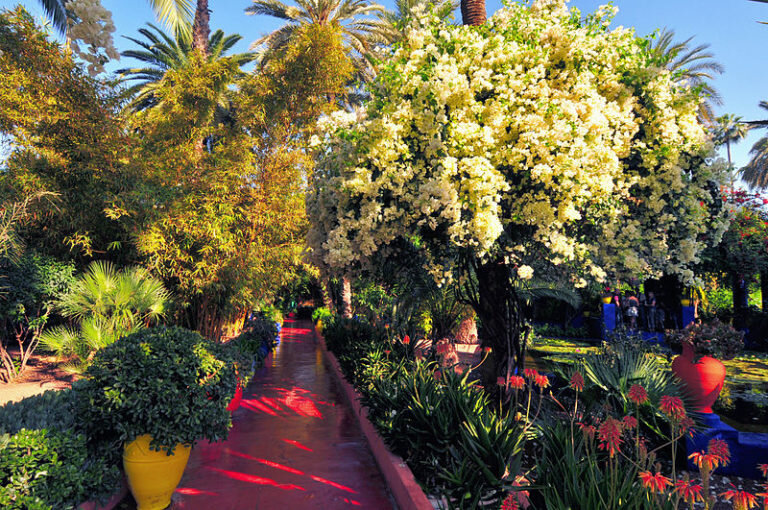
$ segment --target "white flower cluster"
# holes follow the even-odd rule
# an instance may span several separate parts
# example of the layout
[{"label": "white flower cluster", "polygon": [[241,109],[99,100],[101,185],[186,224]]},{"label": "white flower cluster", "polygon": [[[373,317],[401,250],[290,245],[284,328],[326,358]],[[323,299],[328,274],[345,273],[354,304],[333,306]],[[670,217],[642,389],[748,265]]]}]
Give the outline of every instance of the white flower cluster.
[{"label": "white flower cluster", "polygon": [[112,34],[115,30],[111,12],[102,6],[100,0],[70,0],[65,3],[68,17],[68,38],[73,52],[88,64],[87,68],[90,75],[95,76],[104,71],[104,64],[110,59],[119,59],[119,54],[114,46]]},{"label": "white flower cluster", "polygon": [[578,268],[583,275],[600,281],[609,272],[625,271],[637,275],[667,270],[687,277],[706,236],[715,243],[726,224],[721,218],[709,219],[708,205],[714,199],[707,185],[720,177],[703,163],[711,148],[696,115],[699,98],[694,92],[673,83],[667,71],[653,67],[644,43],[630,29],[606,29],[616,9],[604,7],[581,24],[562,0],[538,0],[529,7],[513,4],[494,15],[483,28],[445,25],[430,19],[418,21],[373,84],[365,115],[326,121],[326,135],[307,201],[312,227],[308,237],[316,262],[327,267],[347,268],[359,264],[402,237],[424,248],[432,275],[441,282],[450,274],[451,256],[468,250],[481,260],[505,256],[523,279],[530,278],[537,263]]}]

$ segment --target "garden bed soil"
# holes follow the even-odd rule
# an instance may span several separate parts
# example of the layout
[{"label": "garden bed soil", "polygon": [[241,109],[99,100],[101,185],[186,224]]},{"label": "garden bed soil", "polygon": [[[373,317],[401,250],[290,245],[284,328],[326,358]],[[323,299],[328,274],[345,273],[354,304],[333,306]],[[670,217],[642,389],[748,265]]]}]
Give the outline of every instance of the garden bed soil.
[{"label": "garden bed soil", "polygon": [[0,383],[0,406],[10,402],[15,402],[27,397],[39,394],[49,390],[57,390],[69,388],[77,376],[67,372],[61,368],[61,364],[57,357],[43,354],[34,354],[30,359],[26,369],[19,378],[9,383]]}]

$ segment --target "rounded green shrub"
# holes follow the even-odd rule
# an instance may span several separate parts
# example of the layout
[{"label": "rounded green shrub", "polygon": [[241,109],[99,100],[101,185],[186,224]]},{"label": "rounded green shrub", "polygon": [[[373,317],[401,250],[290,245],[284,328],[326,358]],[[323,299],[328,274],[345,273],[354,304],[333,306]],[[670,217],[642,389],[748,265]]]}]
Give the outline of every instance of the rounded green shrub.
[{"label": "rounded green shrub", "polygon": [[177,327],[148,329],[122,338],[98,352],[83,379],[75,384],[78,419],[90,438],[100,441],[111,441],[117,444],[130,441],[144,434],[153,436],[152,448],[172,453],[175,446],[180,443],[190,445],[201,439],[216,441],[226,438],[231,424],[231,415],[225,408],[235,393],[236,379],[234,360],[223,345],[210,342],[197,333]]},{"label": "rounded green shrub", "polygon": [[68,431],[30,430],[24,429],[13,435],[0,436],[0,507],[11,510],[33,510],[75,508],[78,504],[91,499],[95,496],[104,496],[106,491],[113,490],[120,478],[118,466],[108,464],[103,458],[90,455],[86,443],[86,437]]}]

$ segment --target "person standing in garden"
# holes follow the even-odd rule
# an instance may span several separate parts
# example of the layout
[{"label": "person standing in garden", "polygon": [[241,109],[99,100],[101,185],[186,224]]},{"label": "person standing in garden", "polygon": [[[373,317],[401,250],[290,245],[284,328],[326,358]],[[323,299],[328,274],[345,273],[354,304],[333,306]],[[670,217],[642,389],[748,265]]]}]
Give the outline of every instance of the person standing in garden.
[{"label": "person standing in garden", "polygon": [[646,313],[648,324],[648,331],[655,332],[657,328],[656,314],[657,312],[656,305],[657,305],[655,296],[653,291],[648,291],[646,299]]},{"label": "person standing in garden", "polygon": [[628,325],[631,330],[637,330],[637,319],[639,315],[639,301],[634,292],[630,291],[626,299],[626,312]]}]

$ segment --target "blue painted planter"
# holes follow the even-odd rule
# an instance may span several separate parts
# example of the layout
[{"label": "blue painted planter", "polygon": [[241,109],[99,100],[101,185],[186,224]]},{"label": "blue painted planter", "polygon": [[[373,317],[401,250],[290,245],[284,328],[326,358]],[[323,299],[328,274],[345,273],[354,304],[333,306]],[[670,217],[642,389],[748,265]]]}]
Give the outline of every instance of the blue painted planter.
[{"label": "blue painted planter", "polygon": [[[731,462],[727,466],[719,468],[715,471],[717,474],[747,477],[759,480],[763,477],[756,465],[768,462],[768,434],[758,433],[740,432],[727,424],[722,422],[717,414],[711,413],[704,413],[699,415],[703,428],[691,437],[686,438],[686,444],[688,455],[697,451],[706,451],[708,443],[711,439],[720,439],[727,442],[731,453]],[[698,470],[690,459],[688,459],[688,469],[694,471]]]}]

